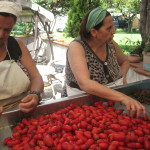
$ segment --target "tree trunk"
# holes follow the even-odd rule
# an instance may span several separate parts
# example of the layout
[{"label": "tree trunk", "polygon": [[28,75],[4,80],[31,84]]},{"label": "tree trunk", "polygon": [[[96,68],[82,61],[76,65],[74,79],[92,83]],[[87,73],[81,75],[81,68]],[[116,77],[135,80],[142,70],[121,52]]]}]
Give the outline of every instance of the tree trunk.
[{"label": "tree trunk", "polygon": [[147,39],[150,35],[150,1],[148,0],[141,0],[140,5],[140,30],[142,39],[142,43],[145,44],[147,40]]}]

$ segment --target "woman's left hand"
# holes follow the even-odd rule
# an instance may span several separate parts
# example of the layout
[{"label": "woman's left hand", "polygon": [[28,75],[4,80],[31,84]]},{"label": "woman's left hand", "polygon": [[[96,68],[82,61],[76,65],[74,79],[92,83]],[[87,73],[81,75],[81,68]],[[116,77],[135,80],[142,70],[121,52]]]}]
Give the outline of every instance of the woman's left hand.
[{"label": "woman's left hand", "polygon": [[30,94],[28,95],[24,98],[22,99],[19,105],[20,110],[23,112],[27,113],[31,111],[38,105],[39,101],[39,97],[35,94]]}]

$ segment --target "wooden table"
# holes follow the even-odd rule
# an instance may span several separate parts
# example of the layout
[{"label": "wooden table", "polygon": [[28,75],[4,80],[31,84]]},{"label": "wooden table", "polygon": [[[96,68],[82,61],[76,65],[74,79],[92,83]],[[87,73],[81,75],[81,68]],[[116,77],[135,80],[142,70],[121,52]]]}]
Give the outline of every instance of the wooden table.
[{"label": "wooden table", "polygon": [[143,75],[148,76],[150,77],[150,72],[143,66],[143,62],[138,62],[140,63],[130,63],[130,66],[133,67],[134,71],[138,73]]}]

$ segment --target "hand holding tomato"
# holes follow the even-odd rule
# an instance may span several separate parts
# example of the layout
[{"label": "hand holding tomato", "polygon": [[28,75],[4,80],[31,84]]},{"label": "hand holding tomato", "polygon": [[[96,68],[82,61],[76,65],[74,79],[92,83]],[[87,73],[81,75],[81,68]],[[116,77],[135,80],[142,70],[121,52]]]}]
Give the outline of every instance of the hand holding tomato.
[{"label": "hand holding tomato", "polygon": [[146,114],[146,109],[141,103],[134,99],[128,96],[125,96],[121,102],[122,104],[126,106],[127,112],[127,114],[131,116],[132,117],[137,116],[135,117],[145,116]]},{"label": "hand holding tomato", "polygon": [[38,105],[39,99],[37,95],[35,94],[30,94],[28,95],[24,98],[22,99],[20,105],[19,103],[19,107],[21,110],[22,111],[26,113],[30,112],[31,111]]}]

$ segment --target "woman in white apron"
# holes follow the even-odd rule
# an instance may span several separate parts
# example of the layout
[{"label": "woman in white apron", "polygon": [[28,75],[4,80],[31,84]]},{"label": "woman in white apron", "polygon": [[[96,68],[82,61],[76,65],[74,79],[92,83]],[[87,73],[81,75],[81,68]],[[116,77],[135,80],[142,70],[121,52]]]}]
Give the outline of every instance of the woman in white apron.
[{"label": "woman in white apron", "polygon": [[21,11],[21,6],[16,4],[17,3],[6,1],[1,1],[0,4],[0,112],[1,114],[3,110],[12,108],[18,106],[22,111],[26,113],[34,109],[38,104],[40,99],[40,95],[43,91],[43,87],[44,87],[42,78],[37,69],[35,63],[32,58],[28,50],[21,40],[17,40],[9,35],[16,22],[17,18]]},{"label": "woman in white apron", "polygon": [[[134,113],[138,117],[141,115],[145,115],[146,113],[145,107],[139,102],[124,94],[110,88],[110,87],[120,85],[129,82],[129,78],[130,72],[134,72],[132,70],[128,71],[129,69],[129,63],[126,55],[122,52],[117,43],[113,41],[113,37],[115,33],[112,16],[110,14],[107,10],[100,7],[98,7],[87,13],[82,22],[80,28],[79,35],[80,33],[80,38],[77,39],[70,43],[67,53],[66,69],[65,71],[66,75],[66,79],[65,86],[62,96],[70,96],[83,93],[85,92],[94,95],[110,100],[120,102],[125,105],[128,113],[133,115]],[[146,77],[142,78],[146,80]]]}]

